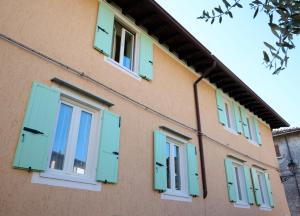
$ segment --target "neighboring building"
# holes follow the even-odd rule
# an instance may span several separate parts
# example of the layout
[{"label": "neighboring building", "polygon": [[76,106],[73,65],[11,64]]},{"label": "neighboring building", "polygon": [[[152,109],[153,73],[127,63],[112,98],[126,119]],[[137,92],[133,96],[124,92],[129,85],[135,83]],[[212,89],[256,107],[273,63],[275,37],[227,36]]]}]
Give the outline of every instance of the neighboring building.
[{"label": "neighboring building", "polygon": [[94,0],[32,0],[22,1],[0,1],[0,65],[1,130],[0,177],[0,215],[31,215],[94,215],[117,216],[205,215],[209,216],[228,215],[241,215],[246,216],[261,215],[284,216],[290,215],[282,184],[280,180],[271,129],[290,126],[282,118],[227,68],[162,8],[155,1],[117,0],[106,2]]},{"label": "neighboring building", "polygon": [[275,146],[277,158],[279,163],[282,181],[284,185],[286,195],[288,203],[292,216],[296,216],[300,215],[300,189],[299,191],[300,185],[300,127],[295,128],[279,129],[273,131],[273,138]]}]

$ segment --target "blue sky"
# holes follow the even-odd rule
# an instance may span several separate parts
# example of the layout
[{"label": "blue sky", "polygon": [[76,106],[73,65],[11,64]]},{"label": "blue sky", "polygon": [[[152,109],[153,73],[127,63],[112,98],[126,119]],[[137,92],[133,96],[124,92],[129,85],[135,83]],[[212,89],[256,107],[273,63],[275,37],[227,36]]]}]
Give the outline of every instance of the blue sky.
[{"label": "blue sky", "polygon": [[224,17],[221,25],[217,22],[212,25],[201,20],[196,19],[204,9],[211,9],[218,4],[223,4],[221,0],[217,1],[201,0],[203,1],[195,0],[184,1],[174,0],[155,0],[189,31],[205,46],[240,78],[264,100],[280,115],[293,126],[300,126],[300,116],[299,112],[300,104],[300,100],[299,95],[300,91],[300,76],[299,72],[300,64],[300,37],[296,38],[295,42],[296,48],[289,53],[290,58],[288,68],[277,75],[272,75],[272,71],[266,69],[262,62],[262,51],[264,48],[263,41],[273,43],[275,40],[267,25],[268,19],[262,12],[254,19],[252,19],[254,11],[250,9],[247,2],[243,3],[244,9],[234,9],[233,12],[234,19]]}]

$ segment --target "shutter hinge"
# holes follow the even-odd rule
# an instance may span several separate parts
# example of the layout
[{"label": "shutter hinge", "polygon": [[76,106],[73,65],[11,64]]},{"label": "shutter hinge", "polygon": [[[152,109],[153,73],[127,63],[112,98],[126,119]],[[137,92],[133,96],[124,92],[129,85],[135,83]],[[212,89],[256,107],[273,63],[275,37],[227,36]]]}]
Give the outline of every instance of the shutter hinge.
[{"label": "shutter hinge", "polygon": [[121,117],[119,117],[119,129],[121,126]]},{"label": "shutter hinge", "polygon": [[101,30],[102,31],[107,34],[109,34],[105,29],[99,26],[97,26],[97,31]]}]

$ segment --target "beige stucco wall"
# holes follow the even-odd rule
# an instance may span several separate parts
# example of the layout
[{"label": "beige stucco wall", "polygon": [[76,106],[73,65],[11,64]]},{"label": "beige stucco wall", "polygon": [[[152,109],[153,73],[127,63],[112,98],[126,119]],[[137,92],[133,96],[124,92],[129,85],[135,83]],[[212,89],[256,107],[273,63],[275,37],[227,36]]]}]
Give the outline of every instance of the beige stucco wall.
[{"label": "beige stucco wall", "polygon": [[[270,215],[290,215],[276,168],[277,164],[270,130],[265,124],[260,123],[264,146],[260,148],[251,144],[242,136],[231,134],[218,123],[214,88],[205,82],[200,83],[200,104],[203,132],[216,141],[204,137],[204,147],[208,186],[208,196],[205,200],[201,197],[193,198],[193,203],[162,200],[159,193],[153,190],[153,130],[164,125],[179,131],[192,137],[191,143],[198,144],[195,133],[168,121],[123,99],[96,85],[37,57],[0,39],[0,96],[2,104],[0,118],[1,125],[0,130],[0,183],[0,215],[103,215],[107,216],[148,215]],[[54,77],[59,77],[94,94],[107,99],[115,104],[110,110],[122,116],[122,123],[120,147],[119,181],[117,185],[102,184],[102,190],[97,192],[56,187],[31,183],[32,173],[12,168],[12,162],[32,82],[37,81],[50,85],[54,85],[49,81]],[[8,1],[2,0],[0,4],[0,33],[4,34],[87,74],[95,79],[160,112],[194,128],[196,125],[192,83],[197,77],[155,44],[154,48],[154,80],[150,82],[144,80],[138,81],[105,62],[103,55],[93,48],[94,31],[98,7],[98,0],[47,0]],[[248,165],[256,164],[267,169],[270,174],[276,207],[270,212],[262,211],[255,205],[248,209],[236,209],[228,200],[223,160],[229,154],[244,159]]]}]

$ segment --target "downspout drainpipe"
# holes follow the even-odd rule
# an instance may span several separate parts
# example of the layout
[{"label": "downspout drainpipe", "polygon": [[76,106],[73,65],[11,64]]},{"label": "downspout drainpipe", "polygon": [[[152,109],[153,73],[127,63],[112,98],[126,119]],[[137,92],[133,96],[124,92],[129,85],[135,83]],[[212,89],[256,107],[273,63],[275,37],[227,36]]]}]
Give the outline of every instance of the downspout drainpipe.
[{"label": "downspout drainpipe", "polygon": [[193,85],[194,91],[194,96],[196,113],[197,129],[197,133],[199,148],[200,159],[201,173],[202,180],[203,194],[203,195],[204,200],[207,196],[207,186],[206,179],[205,164],[203,146],[202,135],[201,124],[200,115],[199,102],[197,85],[203,78],[207,77],[208,74],[214,69],[216,65],[216,61],[214,59],[214,61],[211,67],[210,67],[195,81]]}]

